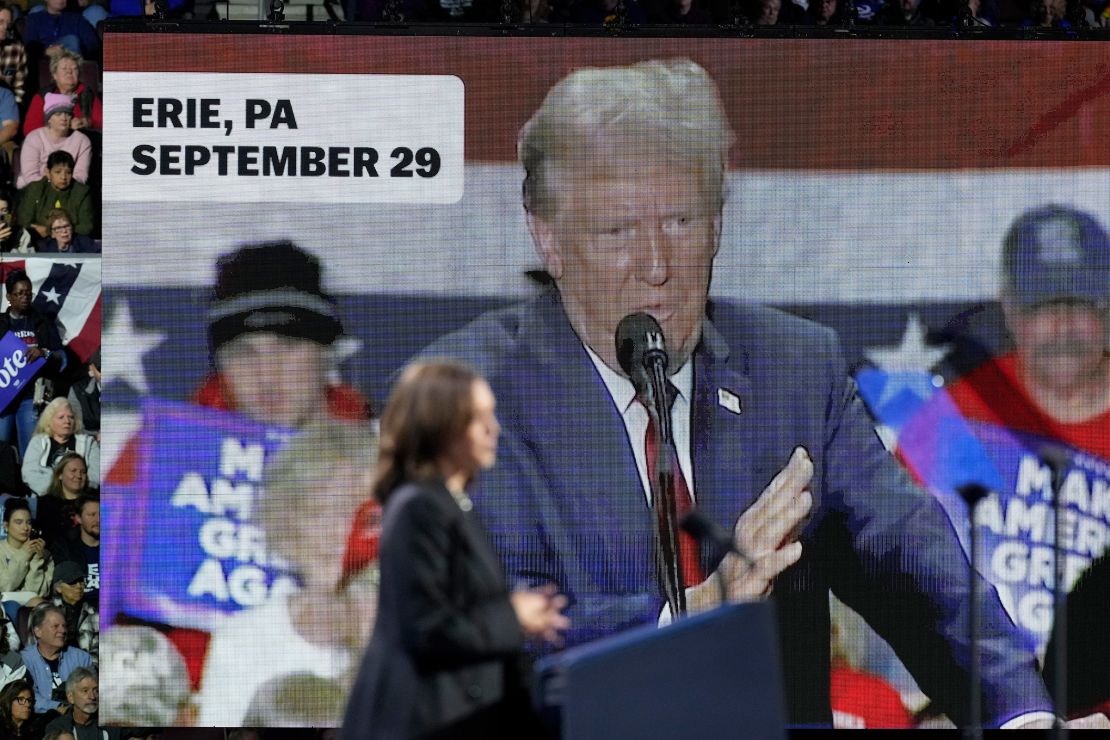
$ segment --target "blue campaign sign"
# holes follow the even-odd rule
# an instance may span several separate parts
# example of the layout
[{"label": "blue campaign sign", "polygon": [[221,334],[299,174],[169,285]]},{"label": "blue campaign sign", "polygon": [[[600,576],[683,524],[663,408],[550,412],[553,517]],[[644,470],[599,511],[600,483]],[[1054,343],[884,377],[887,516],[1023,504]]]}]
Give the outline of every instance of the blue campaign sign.
[{"label": "blue campaign sign", "polygon": [[9,330],[0,340],[0,409],[5,409],[36,375],[45,363],[45,359],[41,358],[29,362],[27,358],[28,345]]},{"label": "blue campaign sign", "polygon": [[1060,479],[1062,522],[1060,545],[1064,554],[1064,589],[1069,590],[1083,570],[1110,544],[1110,463],[1051,439],[982,421],[964,418],[949,395],[944,390],[934,395],[900,430],[898,449],[901,457],[940,501],[967,548],[969,524],[966,505],[955,491],[963,484],[977,481],[991,491],[978,505],[975,522],[981,545],[977,569],[995,586],[1008,613],[1025,634],[1030,649],[1043,650],[1052,627],[1052,592],[1055,573],[1053,546],[1055,539],[1053,473],[1046,457],[1064,452],[1069,462]]},{"label": "blue campaign sign", "polygon": [[136,508],[128,520],[134,529],[126,537],[138,551],[129,554],[126,578],[114,578],[119,609],[134,616],[181,626],[210,629],[222,615],[265,602],[273,589],[295,587],[284,563],[267,552],[262,531],[251,519],[265,461],[284,445],[293,433],[288,429],[266,426],[236,414],[161,400],[149,400],[144,404],[142,428],[138,434],[138,480],[129,502]]}]

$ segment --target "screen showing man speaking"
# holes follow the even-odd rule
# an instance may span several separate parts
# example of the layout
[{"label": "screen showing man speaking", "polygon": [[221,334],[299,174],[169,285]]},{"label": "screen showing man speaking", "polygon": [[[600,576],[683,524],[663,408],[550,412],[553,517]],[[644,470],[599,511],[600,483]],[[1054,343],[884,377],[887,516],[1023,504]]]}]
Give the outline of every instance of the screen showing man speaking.
[{"label": "screen showing man speaking", "polygon": [[[379,515],[365,482],[375,463],[375,424],[396,372],[417,355],[463,358],[491,381],[503,429],[498,462],[471,493],[512,585],[553,583],[570,598],[570,646],[714,606],[703,579],[718,573],[732,598],[776,599],[791,724],[861,726],[835,677],[867,674],[890,685],[907,718],[929,702],[958,724],[967,720],[963,677],[970,522],[958,489],[974,481],[990,490],[976,517],[985,631],[993,646],[984,657],[984,721],[997,725],[1045,706],[1035,666],[1051,634],[1053,496],[1062,490],[1069,588],[1110,536],[1110,448],[1102,409],[1055,414],[1038,389],[1070,382],[1058,367],[1036,365],[1039,310],[1090,305],[1102,338],[1071,337],[1075,368],[1106,355],[1105,287],[1075,276],[1106,271],[1110,153],[1100,128],[1110,104],[1093,91],[1108,48],[1088,43],[938,41],[204,35],[109,32],[105,42],[104,251],[106,384],[102,723],[158,725],[335,726],[375,619]],[[673,579],[661,578],[647,409],[616,358],[613,335],[621,318],[642,311],[658,320],[669,350],[676,492],[758,556],[757,575],[715,558],[708,543],[670,552]],[[1049,447],[1063,451],[1063,488],[1054,487]],[[1000,366],[992,383],[974,385],[983,362]],[[1015,410],[1030,402],[1042,424]]]}]

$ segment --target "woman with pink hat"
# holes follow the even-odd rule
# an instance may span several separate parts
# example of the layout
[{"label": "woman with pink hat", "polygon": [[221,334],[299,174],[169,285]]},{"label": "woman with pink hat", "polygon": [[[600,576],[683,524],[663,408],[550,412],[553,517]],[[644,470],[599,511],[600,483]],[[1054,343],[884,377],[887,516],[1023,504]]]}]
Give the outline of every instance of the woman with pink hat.
[{"label": "woman with pink hat", "polygon": [[69,95],[57,93],[46,93],[44,100],[45,125],[27,134],[20,152],[19,162],[20,166],[16,184],[17,188],[22,188],[46,175],[48,157],[54,151],[65,150],[73,156],[75,163],[73,178],[83,184],[88,177],[92,151],[91,140],[82,132],[72,130],[70,125],[73,111],[73,102]]}]

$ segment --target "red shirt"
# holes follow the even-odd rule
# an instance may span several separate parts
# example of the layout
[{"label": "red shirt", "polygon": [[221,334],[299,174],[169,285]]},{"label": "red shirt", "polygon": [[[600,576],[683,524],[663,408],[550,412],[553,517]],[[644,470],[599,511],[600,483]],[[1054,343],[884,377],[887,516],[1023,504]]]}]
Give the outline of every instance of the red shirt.
[{"label": "red shirt", "polygon": [[1021,432],[1025,432],[1060,441],[1106,460],[1110,460],[1110,408],[1087,420],[1075,423],[1058,422],[1043,411],[1026,391],[1019,375],[1019,361],[1015,353],[1011,352],[988,361],[947,387],[948,393],[966,419],[987,422]]},{"label": "red shirt", "polygon": [[830,699],[834,717],[834,726],[838,729],[858,729],[871,728],[904,729],[913,727],[912,717],[903,704],[900,694],[889,684],[879,677],[859,671],[844,663],[835,663],[830,674]]}]

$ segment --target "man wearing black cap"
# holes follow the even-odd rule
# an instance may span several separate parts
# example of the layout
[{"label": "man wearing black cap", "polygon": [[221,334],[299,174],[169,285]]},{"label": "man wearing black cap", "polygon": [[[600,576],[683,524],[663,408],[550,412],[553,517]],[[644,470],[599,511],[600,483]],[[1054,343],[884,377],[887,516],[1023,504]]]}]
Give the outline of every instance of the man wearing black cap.
[{"label": "man wearing black cap", "polygon": [[298,428],[328,415],[340,419],[363,420],[369,416],[368,402],[355,390],[328,382],[332,369],[329,348],[343,331],[334,299],[322,290],[319,260],[288,241],[248,245],[220,258],[217,264],[217,282],[208,315],[208,334],[217,374],[208,379],[195,398],[201,405],[238,411],[266,423]]},{"label": "man wearing black cap", "polygon": [[53,579],[53,604],[61,609],[65,615],[66,633],[65,644],[78,647],[92,655],[95,661],[98,654],[99,632],[99,614],[94,605],[84,598],[86,571],[85,565],[70,561],[56,563]]}]

